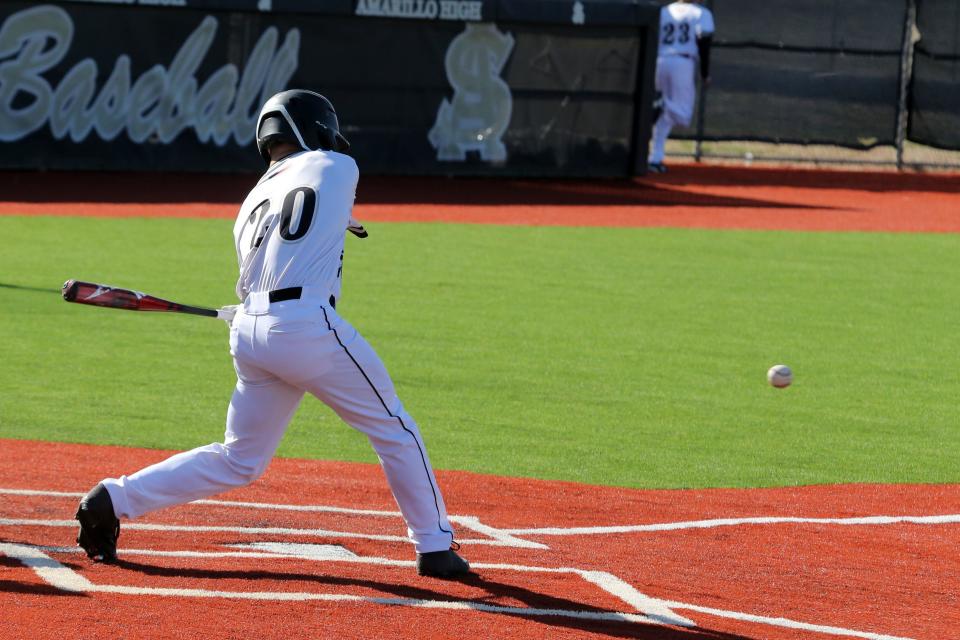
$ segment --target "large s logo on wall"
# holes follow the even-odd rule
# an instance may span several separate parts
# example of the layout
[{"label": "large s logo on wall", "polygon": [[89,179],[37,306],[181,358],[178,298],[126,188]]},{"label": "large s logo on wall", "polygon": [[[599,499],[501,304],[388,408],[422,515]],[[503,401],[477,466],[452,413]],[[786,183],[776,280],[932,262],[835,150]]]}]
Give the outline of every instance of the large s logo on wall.
[{"label": "large s logo on wall", "polygon": [[299,29],[289,29],[281,45],[277,28],[266,28],[253,48],[242,72],[233,64],[224,64],[200,83],[195,76],[211,47],[218,28],[218,19],[207,15],[182,44],[167,67],[155,63],[134,80],[131,75],[131,57],[119,54],[108,78],[97,90],[98,64],[90,56],[79,61],[53,86],[43,75],[64,60],[73,42],[74,23],[67,11],[52,5],[43,5],[20,11],[7,18],[0,28],[0,141],[17,141],[49,124],[53,138],[81,142],[93,133],[106,142],[124,132],[135,144],[150,139],[167,145],[186,129],[192,128],[200,142],[224,146],[232,138],[242,146],[252,141],[259,107],[270,95],[284,89],[297,68],[300,36]]},{"label": "large s logo on wall", "polygon": [[508,155],[501,137],[509,126],[512,110],[512,95],[509,87],[500,74],[514,46],[512,34],[499,32],[493,23],[479,24],[467,24],[464,32],[453,39],[446,52],[445,65],[448,80],[455,91],[452,100],[444,99],[439,107],[435,123],[428,135],[429,141],[437,151],[437,159],[443,161],[465,161],[467,151],[478,151],[481,159],[490,162],[504,162]]}]

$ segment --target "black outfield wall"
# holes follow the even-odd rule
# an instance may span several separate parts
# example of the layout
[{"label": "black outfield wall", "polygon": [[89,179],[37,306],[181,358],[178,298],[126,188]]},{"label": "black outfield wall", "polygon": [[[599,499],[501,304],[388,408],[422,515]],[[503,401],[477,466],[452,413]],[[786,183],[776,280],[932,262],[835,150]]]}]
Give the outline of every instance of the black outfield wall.
[{"label": "black outfield wall", "polygon": [[652,101],[658,5],[630,0],[232,0],[114,0],[110,2],[0,3],[0,168],[121,170],[256,171],[263,167],[254,147],[254,128],[260,105],[272,94],[286,88],[309,88],[327,95],[337,107],[343,130],[364,173],[621,176],[643,171],[650,123],[647,105]]}]

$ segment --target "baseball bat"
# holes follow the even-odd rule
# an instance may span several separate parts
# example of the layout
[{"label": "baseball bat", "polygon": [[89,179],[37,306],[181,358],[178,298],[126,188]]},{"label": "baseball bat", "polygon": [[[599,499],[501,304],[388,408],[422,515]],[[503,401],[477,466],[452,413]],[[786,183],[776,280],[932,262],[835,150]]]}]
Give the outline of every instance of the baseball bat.
[{"label": "baseball bat", "polygon": [[224,319],[221,311],[213,309],[182,304],[133,290],[71,279],[65,282],[62,288],[62,294],[65,301],[102,307],[140,311],[183,313]]}]

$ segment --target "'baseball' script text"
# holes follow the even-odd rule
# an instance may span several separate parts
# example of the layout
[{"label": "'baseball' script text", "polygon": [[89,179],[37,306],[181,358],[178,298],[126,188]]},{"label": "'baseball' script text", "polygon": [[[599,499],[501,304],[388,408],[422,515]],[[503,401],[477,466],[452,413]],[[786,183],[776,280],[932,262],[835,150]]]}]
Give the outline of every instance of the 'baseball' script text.
[{"label": "'baseball' script text", "polygon": [[69,13],[58,7],[44,4],[12,14],[0,28],[0,141],[14,141],[26,137],[48,122],[54,138],[81,142],[93,131],[104,140],[112,140],[123,130],[133,142],[171,143],[184,129],[193,128],[199,141],[224,146],[232,136],[238,144],[247,145],[254,137],[259,104],[285,87],[297,68],[300,37],[299,29],[290,29],[281,45],[276,27],[266,28],[253,48],[241,73],[235,64],[224,64],[200,84],[195,76],[215,38],[219,21],[210,15],[185,39],[168,68],[157,64],[144,71],[135,81],[131,78],[131,58],[120,54],[107,80],[96,95],[97,61],[86,57],[72,66],[54,88],[42,75],[60,63],[69,52],[75,27]]}]

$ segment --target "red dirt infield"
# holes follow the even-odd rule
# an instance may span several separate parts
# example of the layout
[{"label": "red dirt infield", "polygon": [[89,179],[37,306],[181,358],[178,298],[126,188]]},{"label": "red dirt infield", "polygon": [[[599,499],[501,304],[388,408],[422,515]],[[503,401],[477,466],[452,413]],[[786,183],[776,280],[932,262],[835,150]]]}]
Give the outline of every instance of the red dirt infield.
[{"label": "red dirt infield", "polygon": [[[959,638],[960,625],[960,485],[844,485],[770,489],[638,490],[437,471],[473,576],[459,583],[419,578],[413,568],[413,553],[380,469],[372,465],[278,458],[262,479],[247,488],[124,523],[118,565],[92,564],[75,547],[75,506],[81,494],[105,476],[129,473],[170,454],[160,451],[0,439],[0,638],[202,638],[206,639],[383,638],[605,638],[751,640],[852,637],[875,640]],[[828,231],[960,232],[960,176],[766,169],[679,165],[670,174],[629,180],[575,181],[363,177],[354,213],[363,221],[417,221],[534,225],[732,228]],[[0,215],[166,216],[232,218],[255,176],[33,173],[6,173],[2,179]]]},{"label": "red dirt infield", "polygon": [[[732,167],[687,164],[674,166],[669,174],[625,180],[454,179],[414,177],[361,177],[354,215],[368,222],[389,221],[447,222],[488,224],[636,227],[737,228],[832,231],[960,232],[960,175]],[[257,177],[200,174],[80,173],[4,173],[0,215],[156,216],[233,218],[246,192],[255,184]]]},{"label": "red dirt infield", "polygon": [[21,638],[512,638],[784,639],[791,638],[954,638],[960,623],[960,485],[845,485],[770,489],[638,490],[438,471],[465,556],[475,565],[475,575],[459,583],[418,577],[412,566],[413,553],[380,469],[373,465],[277,458],[262,479],[246,488],[123,523],[118,565],[91,564],[73,544],[76,528],[72,518],[79,496],[102,477],[130,472],[168,456],[169,452],[0,439],[0,638]]}]

